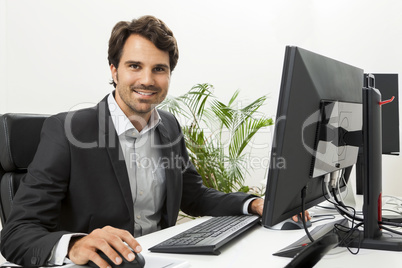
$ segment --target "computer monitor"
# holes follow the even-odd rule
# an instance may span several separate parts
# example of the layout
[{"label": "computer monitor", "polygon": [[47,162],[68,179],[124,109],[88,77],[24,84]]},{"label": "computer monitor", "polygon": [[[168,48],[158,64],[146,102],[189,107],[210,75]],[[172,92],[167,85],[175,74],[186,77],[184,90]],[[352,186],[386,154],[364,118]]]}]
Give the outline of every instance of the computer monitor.
[{"label": "computer monitor", "polygon": [[390,99],[394,96],[394,100],[390,103],[386,105],[382,106],[381,112],[382,124],[382,153],[389,155],[400,155],[400,143],[399,136],[400,138],[399,125],[399,110],[398,106],[399,102],[399,88],[398,73],[372,73],[375,79],[375,86],[380,92],[384,100]]},{"label": "computer monitor", "polygon": [[[302,211],[301,192],[306,187],[305,205],[307,209],[325,200],[322,186],[323,177],[327,172],[346,167],[345,180],[350,176],[351,166],[355,163],[357,156],[356,149],[351,155],[347,155],[348,162],[338,167],[332,165],[333,170],[323,170],[316,174],[312,171],[318,158],[316,152],[319,128],[322,124],[321,111],[326,109],[325,101],[337,109],[341,107],[333,101],[351,104],[362,104],[363,70],[352,66],[297,47],[290,46],[286,48],[275,126],[266,191],[264,210],[262,220],[263,226],[270,227],[297,214]],[[343,124],[338,119],[335,124]],[[337,150],[337,145],[329,151]]]},{"label": "computer monitor", "polygon": [[402,239],[386,237],[382,235],[381,218],[381,193],[382,189],[381,168],[382,141],[381,132],[381,94],[374,86],[374,77],[370,76],[365,88],[363,84],[364,73],[361,69],[297,47],[288,47],[286,49],[273,143],[272,147],[262,222],[263,226],[270,227],[323,201],[330,195],[324,190],[325,178],[334,176],[338,182],[337,188],[341,191],[349,177],[352,166],[356,163],[358,149],[363,147],[364,157],[364,167],[363,218],[364,231],[353,232],[354,239],[349,246],[376,249],[402,251]]}]

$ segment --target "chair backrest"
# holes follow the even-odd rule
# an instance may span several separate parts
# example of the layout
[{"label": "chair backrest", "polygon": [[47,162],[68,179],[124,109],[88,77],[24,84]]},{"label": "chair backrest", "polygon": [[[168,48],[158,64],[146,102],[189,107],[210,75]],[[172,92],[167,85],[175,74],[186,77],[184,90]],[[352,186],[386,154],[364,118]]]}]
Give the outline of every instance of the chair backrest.
[{"label": "chair backrest", "polygon": [[3,227],[11,210],[14,196],[18,188],[21,179],[25,174],[29,165],[33,159],[40,140],[40,134],[44,120],[49,116],[47,115],[10,113],[8,114],[0,115],[0,196],[0,212],[1,220]]}]

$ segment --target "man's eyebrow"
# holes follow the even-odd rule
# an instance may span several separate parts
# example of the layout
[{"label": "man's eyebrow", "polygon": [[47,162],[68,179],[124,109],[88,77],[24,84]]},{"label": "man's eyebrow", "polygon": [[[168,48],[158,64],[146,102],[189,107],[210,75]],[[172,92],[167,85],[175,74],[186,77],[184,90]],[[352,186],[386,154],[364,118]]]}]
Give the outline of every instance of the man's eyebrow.
[{"label": "man's eyebrow", "polygon": [[140,61],[136,61],[128,60],[129,61],[125,61],[124,64],[127,65],[135,64],[136,65],[141,65],[141,62]]},{"label": "man's eyebrow", "polygon": [[[138,61],[128,60],[124,62],[125,65],[129,65],[133,64],[138,65],[142,65],[142,62]],[[161,64],[156,64],[155,67],[165,68],[170,69],[170,66],[168,64],[160,63]]]},{"label": "man's eyebrow", "polygon": [[170,67],[170,66],[166,64],[156,64],[155,67],[167,68],[168,70]]}]

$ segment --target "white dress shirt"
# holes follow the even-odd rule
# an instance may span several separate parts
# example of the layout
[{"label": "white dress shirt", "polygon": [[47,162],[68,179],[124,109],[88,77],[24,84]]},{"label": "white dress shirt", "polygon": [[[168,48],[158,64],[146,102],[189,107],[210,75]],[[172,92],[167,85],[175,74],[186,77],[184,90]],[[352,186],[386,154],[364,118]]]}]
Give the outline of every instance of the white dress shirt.
[{"label": "white dress shirt", "polygon": [[159,135],[154,132],[161,119],[156,109],[154,109],[146,126],[139,132],[133,125],[117,104],[111,92],[108,98],[108,103],[111,116],[122,150],[124,159],[126,163],[134,205],[134,218],[135,222],[134,231],[134,236],[137,237],[160,230],[160,222],[163,204],[166,196],[166,182],[164,169],[162,168],[163,162],[160,150],[157,145],[159,142]]}]

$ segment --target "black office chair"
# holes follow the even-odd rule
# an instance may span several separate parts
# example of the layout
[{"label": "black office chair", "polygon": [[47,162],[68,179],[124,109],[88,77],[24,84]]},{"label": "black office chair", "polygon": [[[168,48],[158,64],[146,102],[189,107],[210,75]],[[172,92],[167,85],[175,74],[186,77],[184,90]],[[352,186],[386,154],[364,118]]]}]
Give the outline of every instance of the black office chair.
[{"label": "black office chair", "polygon": [[44,120],[48,117],[47,115],[10,113],[8,114],[0,115],[0,181],[0,212],[1,220],[3,227],[6,222],[12,206],[14,196],[18,188],[21,179],[27,171],[27,168],[33,159],[40,139],[40,134]]}]

